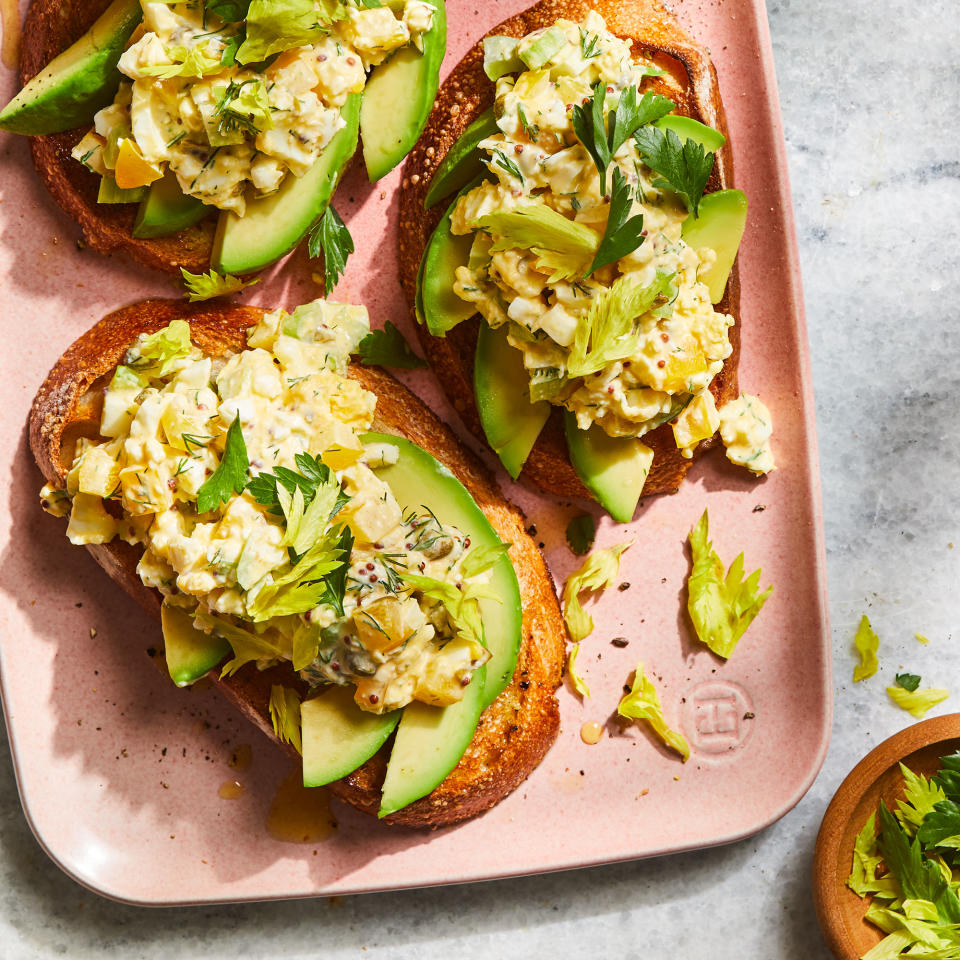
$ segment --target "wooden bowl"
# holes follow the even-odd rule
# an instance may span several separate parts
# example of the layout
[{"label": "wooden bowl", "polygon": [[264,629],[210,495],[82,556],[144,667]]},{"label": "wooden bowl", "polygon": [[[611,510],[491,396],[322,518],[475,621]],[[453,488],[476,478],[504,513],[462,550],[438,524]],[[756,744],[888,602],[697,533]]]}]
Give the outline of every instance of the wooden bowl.
[{"label": "wooden bowl", "polygon": [[914,772],[928,776],[939,770],[939,758],[960,749],[960,712],[919,722],[898,733],[877,746],[849,774],[838,789],[825,813],[816,843],[813,868],[813,892],[818,920],[827,943],[838,960],[857,960],[885,936],[863,918],[870,901],[859,897],[846,886],[850,874],[855,838],[871,814],[877,811],[881,798],[891,810],[903,795],[903,782],[898,763],[902,762]]}]

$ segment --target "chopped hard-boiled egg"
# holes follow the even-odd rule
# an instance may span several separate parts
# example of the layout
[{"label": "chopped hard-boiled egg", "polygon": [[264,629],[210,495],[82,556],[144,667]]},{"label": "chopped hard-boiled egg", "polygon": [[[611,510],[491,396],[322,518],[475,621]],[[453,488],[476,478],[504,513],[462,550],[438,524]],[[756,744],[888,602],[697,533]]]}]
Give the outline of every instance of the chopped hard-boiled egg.
[{"label": "chopped hard-boiled egg", "polygon": [[708,391],[704,391],[691,401],[673,423],[673,431],[676,444],[684,457],[689,459],[698,443],[713,436],[721,423],[713,395]]},{"label": "chopped hard-boiled egg", "polygon": [[721,437],[725,446],[728,459],[733,463],[744,466],[757,475],[767,474],[775,468],[774,457],[769,443],[772,432],[772,420],[768,409],[757,397],[747,394],[741,394],[737,399],[726,404],[719,411]]}]

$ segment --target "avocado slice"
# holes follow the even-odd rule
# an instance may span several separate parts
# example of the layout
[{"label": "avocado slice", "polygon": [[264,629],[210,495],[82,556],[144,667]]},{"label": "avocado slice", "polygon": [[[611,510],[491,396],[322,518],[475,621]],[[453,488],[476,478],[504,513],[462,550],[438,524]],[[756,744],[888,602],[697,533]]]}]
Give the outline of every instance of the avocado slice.
[{"label": "avocado slice", "polygon": [[119,187],[113,176],[101,176],[98,192],[97,202],[103,204],[118,204],[139,203],[147,198],[147,187],[137,187],[125,189]]},{"label": "avocado slice", "polygon": [[322,786],[345,776],[358,768],[379,750],[400,721],[401,710],[380,715],[361,710],[354,701],[354,685],[334,687],[321,695],[301,702],[301,722],[303,769],[303,783],[306,788]]},{"label": "avocado slice", "polygon": [[121,79],[117,63],[131,35],[143,18],[139,0],[114,0],[84,35],[41,70],[0,112],[0,129],[24,135],[44,135],[64,131],[91,122],[95,113],[113,101]]},{"label": "avocado slice", "polygon": [[442,199],[462,189],[466,184],[482,175],[486,168],[477,146],[481,141],[497,133],[499,130],[491,107],[481,113],[464,131],[447,153],[435,173],[424,200],[424,208],[429,209]]},{"label": "avocado slice", "polygon": [[373,68],[364,88],[360,116],[360,126],[365,164],[370,182],[380,180],[408,154],[424,129],[439,87],[439,72],[446,48],[446,17],[444,0],[429,0],[435,8],[431,29],[422,36],[423,53],[411,45],[401,48],[382,64]]},{"label": "avocado slice", "polygon": [[181,609],[164,604],[161,608],[161,623],[164,639],[165,657],[170,677],[178,687],[189,686],[212,669],[232,651],[230,645],[225,639],[199,630],[194,626],[192,617]]},{"label": "avocado slice", "polygon": [[414,305],[415,318],[418,324],[424,324],[425,320],[422,291],[426,257],[425,252],[421,259],[416,278],[416,285]]},{"label": "avocado slice", "polygon": [[686,243],[693,248],[710,247],[716,252],[716,260],[709,271],[700,275],[700,279],[707,284],[712,304],[720,303],[745,229],[748,206],[747,197],[742,191],[731,189],[714,192],[705,196],[700,200],[698,217],[689,216],[684,222],[681,233]]},{"label": "avocado slice", "polygon": [[722,133],[692,118],[680,115],[669,114],[656,121],[654,125],[665,130],[672,130],[683,143],[688,139],[700,144],[707,152],[716,152],[726,143],[726,139]]},{"label": "avocado slice", "polygon": [[527,458],[550,414],[550,404],[543,400],[531,403],[528,377],[524,367],[522,354],[508,343],[506,327],[501,327],[495,330],[483,322],[479,329],[474,368],[474,390],[480,418],[487,439],[513,480],[518,477]]},{"label": "avocado slice", "polygon": [[414,701],[404,708],[388,763],[378,817],[383,818],[427,795],[442,782],[459,761],[472,739],[486,700],[484,676],[487,665],[475,671],[462,700],[455,704],[441,708]]},{"label": "avocado slice", "polygon": [[[453,525],[470,537],[472,547],[494,546],[502,543],[487,519],[463,485],[449,470],[428,453],[408,440],[388,434],[368,433],[363,437],[364,443],[388,443],[400,448],[400,458],[396,464],[376,469],[377,475],[386,482],[403,509],[420,509],[426,503],[441,522]],[[486,644],[492,656],[485,666],[487,680],[481,709],[493,701],[512,679],[521,640],[522,614],[517,577],[509,557],[503,555],[489,573],[489,585],[500,601],[481,600],[480,605]]]},{"label": "avocado slice", "polygon": [[617,522],[628,522],[632,519],[653,459],[653,452],[638,439],[629,437],[611,437],[596,424],[586,431],[579,429],[575,415],[565,410],[565,429],[570,459],[578,476],[595,498]]},{"label": "avocado slice", "polygon": [[356,150],[361,94],[350,94],[341,110],[346,125],[329,142],[316,162],[304,176],[299,178],[289,175],[276,193],[249,202],[243,218],[228,210],[220,213],[211,260],[212,267],[220,273],[245,274],[256,272],[273,263],[294,249],[324,213],[343,171]]},{"label": "avocado slice", "polygon": [[213,209],[195,197],[183,193],[176,176],[172,171],[168,171],[162,178],[151,184],[146,198],[141,202],[133,229],[133,236],[140,238],[151,238],[163,236],[188,228],[206,217]]},{"label": "avocado slice", "polygon": [[475,306],[457,296],[453,289],[456,268],[468,264],[474,235],[454,236],[450,229],[450,218],[459,198],[480,183],[482,178],[477,178],[464,187],[453,200],[431,236],[424,253],[420,273],[419,300],[423,320],[432,336],[444,337],[448,331],[477,312]]}]

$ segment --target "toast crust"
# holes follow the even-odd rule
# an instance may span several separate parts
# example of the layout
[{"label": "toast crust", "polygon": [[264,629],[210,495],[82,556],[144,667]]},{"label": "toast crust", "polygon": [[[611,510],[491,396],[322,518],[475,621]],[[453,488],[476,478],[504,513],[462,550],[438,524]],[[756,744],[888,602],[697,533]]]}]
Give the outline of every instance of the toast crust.
[{"label": "toast crust", "polygon": [[[404,436],[434,455],[465,485],[502,540],[512,543],[511,555],[519,581],[523,614],[521,647],[513,680],[483,714],[470,746],[454,770],[431,794],[386,818],[386,822],[416,827],[435,827],[465,819],[492,806],[518,786],[539,763],[559,733],[559,710],[555,692],[563,673],[565,632],[553,584],[543,558],[526,532],[522,513],[504,499],[490,473],[428,408],[393,377],[378,368],[350,366],[349,375],[378,396],[375,429]],[[214,357],[239,350],[246,346],[246,330],[257,322],[263,311],[253,307],[188,305],[182,301],[150,300],[128,306],[108,315],[70,346],[54,366],[35,397],[30,418],[30,446],[46,481],[63,486],[77,435],[96,435],[102,386],[139,333],[150,333],[181,317],[190,322],[192,342]],[[281,665],[262,672],[250,663],[231,677],[221,679],[212,674],[214,684],[243,714],[275,741],[267,704],[272,683],[293,681],[290,669]],[[159,620],[161,597],[156,590],[144,586],[135,572],[142,548],[119,542],[87,547],[107,573],[153,617]],[[376,814],[388,753],[383,750],[360,769],[328,787],[332,794],[365,812]]]},{"label": "toast crust", "polygon": [[[730,187],[733,181],[732,151],[715,71],[706,51],[694,44],[660,3],[650,0],[543,0],[492,28],[485,34],[521,37],[562,17],[579,21],[591,8],[603,16],[611,33],[633,41],[633,53],[649,55],[667,75],[649,80],[650,89],[675,101],[679,111],[717,129],[728,139],[719,152],[707,192]],[[483,50],[481,37],[443,82],[423,135],[405,162],[401,189],[398,250],[400,279],[413,316],[418,268],[427,244],[449,201],[424,211],[423,202],[434,174],[451,146],[475,118],[493,102],[494,84],[483,72]],[[473,365],[480,319],[476,316],[452,329],[445,338],[431,336],[424,326],[417,325],[420,342],[434,372],[464,424],[483,445],[487,445],[473,393]],[[524,466],[519,479],[557,497],[592,498],[575,473],[568,457],[561,410],[555,408]],[[676,491],[693,461],[683,458],[674,441],[669,423],[646,434],[643,440],[656,454],[642,496]],[[737,369],[740,349],[739,280],[735,262],[724,297],[715,309],[733,315],[738,322],[730,329],[731,354],[710,387],[719,407],[738,395]],[[714,444],[716,440],[701,442],[698,452]]]},{"label": "toast crust", "polygon": [[[38,174],[58,205],[79,224],[85,241],[99,252],[106,254],[122,249],[147,266],[178,274],[181,267],[195,273],[209,270],[216,222],[211,216],[191,227],[165,237],[142,239],[132,235],[137,208],[131,204],[101,204],[97,202],[98,178],[71,157],[71,151],[90,127],[86,125],[70,131],[44,136],[29,137],[33,162]],[[21,83],[25,84],[43,69],[50,61],[84,34],[109,4],[109,0],[32,0],[23,26],[20,59]]]}]

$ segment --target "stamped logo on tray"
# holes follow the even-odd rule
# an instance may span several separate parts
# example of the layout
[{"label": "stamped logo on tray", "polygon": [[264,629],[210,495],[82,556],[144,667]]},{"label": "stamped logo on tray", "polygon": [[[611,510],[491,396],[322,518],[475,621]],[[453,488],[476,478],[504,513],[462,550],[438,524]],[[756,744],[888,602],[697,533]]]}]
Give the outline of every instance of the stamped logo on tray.
[{"label": "stamped logo on tray", "polygon": [[687,695],[683,708],[683,728],[695,750],[699,753],[717,756],[729,755],[743,746],[749,737],[754,725],[754,714],[750,698],[743,688],[729,681],[711,680],[699,684]]}]

